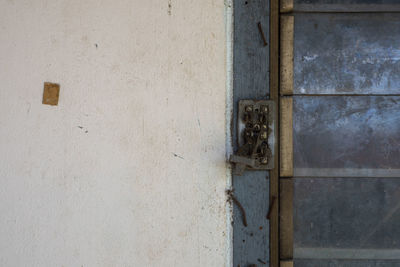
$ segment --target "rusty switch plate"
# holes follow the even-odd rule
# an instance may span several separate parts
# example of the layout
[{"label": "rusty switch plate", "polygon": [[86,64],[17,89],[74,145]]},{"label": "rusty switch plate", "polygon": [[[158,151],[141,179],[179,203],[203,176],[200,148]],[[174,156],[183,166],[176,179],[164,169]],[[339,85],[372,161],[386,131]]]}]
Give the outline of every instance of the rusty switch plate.
[{"label": "rusty switch plate", "polygon": [[238,141],[239,149],[235,154],[231,156],[230,161],[235,164],[234,174],[241,175],[246,169],[261,170],[269,170],[273,168],[274,164],[273,155],[274,157],[274,132],[275,110],[275,105],[273,101],[263,100],[239,100],[238,125]]},{"label": "rusty switch plate", "polygon": [[58,105],[59,95],[60,89],[60,85],[55,83],[45,82],[44,85],[43,97],[42,104],[53,105]]}]

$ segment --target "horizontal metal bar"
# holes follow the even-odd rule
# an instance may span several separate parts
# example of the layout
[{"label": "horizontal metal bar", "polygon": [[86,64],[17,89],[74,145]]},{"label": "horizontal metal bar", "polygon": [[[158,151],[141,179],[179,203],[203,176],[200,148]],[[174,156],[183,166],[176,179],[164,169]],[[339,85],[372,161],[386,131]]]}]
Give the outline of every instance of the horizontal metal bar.
[{"label": "horizontal metal bar", "polygon": [[293,94],[292,96],[310,97],[314,97],[314,96],[318,97],[329,96],[370,96],[400,96],[400,94]]},{"label": "horizontal metal bar", "polygon": [[355,168],[294,168],[294,176],[299,178],[304,177],[310,178],[311,177],[370,177],[374,177],[385,178],[383,177],[395,178],[400,177],[400,169],[382,169],[360,168],[361,169]]},{"label": "horizontal metal bar", "polygon": [[308,248],[302,247],[294,249],[294,258],[297,259],[364,259],[373,260],[377,259],[398,260],[400,259],[400,249],[369,249],[347,248],[328,248],[310,247]]}]

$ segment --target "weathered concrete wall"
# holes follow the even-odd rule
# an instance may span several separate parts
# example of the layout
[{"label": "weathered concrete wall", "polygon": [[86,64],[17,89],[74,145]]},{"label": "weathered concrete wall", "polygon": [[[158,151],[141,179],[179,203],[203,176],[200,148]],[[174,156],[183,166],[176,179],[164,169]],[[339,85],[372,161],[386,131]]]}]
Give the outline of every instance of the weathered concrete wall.
[{"label": "weathered concrete wall", "polygon": [[[184,1],[180,0],[150,1],[125,0],[85,1],[47,0],[25,1],[1,0],[0,5],[0,176],[0,266],[225,266],[227,257],[225,197],[226,175],[225,152],[225,95],[226,89],[224,11],[223,1]],[[61,83],[59,106],[42,105],[43,81]]]}]

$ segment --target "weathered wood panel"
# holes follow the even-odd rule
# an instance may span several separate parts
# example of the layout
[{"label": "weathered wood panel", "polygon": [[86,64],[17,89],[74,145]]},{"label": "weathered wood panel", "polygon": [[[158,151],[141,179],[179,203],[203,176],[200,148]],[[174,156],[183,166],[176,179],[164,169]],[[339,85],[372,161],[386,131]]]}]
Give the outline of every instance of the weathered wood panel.
[{"label": "weathered wood panel", "polygon": [[293,73],[294,49],[293,44],[294,46],[294,16],[284,15],[281,16],[280,31],[280,91],[281,95],[293,95]]},{"label": "weathered wood panel", "polygon": [[282,97],[280,100],[280,143],[281,141],[280,148],[280,173],[281,177],[289,177],[293,176],[293,97]]},{"label": "weathered wood panel", "polygon": [[284,13],[291,12],[292,12],[294,7],[292,6],[294,5],[293,0],[280,0],[280,12]]},{"label": "weathered wood panel", "polygon": [[362,177],[366,176],[373,177],[400,177],[400,96],[294,96],[293,107],[293,125],[294,176],[301,177],[346,177],[351,176]]},{"label": "weathered wood panel", "polygon": [[280,259],[293,259],[293,179],[291,178],[289,179],[280,179]]},{"label": "weathered wood panel", "polygon": [[296,14],[294,29],[294,94],[400,94],[400,46],[396,45],[400,42],[400,14]]},{"label": "weathered wood panel", "polygon": [[[237,115],[238,101],[242,99],[267,99],[269,92],[269,45],[265,46],[258,24],[259,23],[266,39],[269,43],[269,1],[261,0],[234,0],[234,7],[234,90],[233,94],[234,108],[232,126],[233,141],[237,141]],[[257,266],[269,265],[269,222],[266,218],[269,205],[269,186],[268,171],[246,171],[243,176],[233,176],[234,195],[245,209],[248,227],[244,227],[242,214],[237,205],[234,206],[233,245],[233,266],[247,266],[251,264],[257,264]],[[233,149],[237,149],[236,142]]]},{"label": "weathered wood panel", "polygon": [[293,261],[281,261],[280,263],[280,267],[293,267],[294,265],[293,266]]}]

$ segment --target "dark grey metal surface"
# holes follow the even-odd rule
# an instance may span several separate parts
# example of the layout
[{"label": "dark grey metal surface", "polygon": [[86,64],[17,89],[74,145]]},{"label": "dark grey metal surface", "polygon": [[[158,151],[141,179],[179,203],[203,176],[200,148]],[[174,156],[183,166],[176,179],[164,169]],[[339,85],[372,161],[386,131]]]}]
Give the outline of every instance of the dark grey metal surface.
[{"label": "dark grey metal surface", "polygon": [[374,177],[400,177],[400,96],[295,96],[293,103],[294,176],[314,177],[318,176],[339,177],[356,176],[361,177],[365,176]]},{"label": "dark grey metal surface", "polygon": [[[400,249],[400,179],[396,178],[294,178],[294,253],[296,258],[303,257],[295,252],[301,248],[356,249]],[[368,255],[374,259],[378,255]],[[400,261],[400,253],[396,257]],[[321,257],[316,254],[316,258]],[[360,254],[363,258],[367,257]],[[341,253],[345,255],[345,251]]]},{"label": "dark grey metal surface", "polygon": [[[232,132],[235,151],[237,147],[237,121],[238,101],[242,99],[266,99],[269,92],[269,77],[268,73],[269,67],[269,46],[264,46],[263,38],[259,31],[258,22],[260,22],[265,37],[269,37],[269,0],[234,0],[234,63],[233,67],[234,75],[233,94],[234,108],[232,126]],[[259,266],[269,265],[269,224],[266,218],[269,202],[269,186],[268,171],[246,171],[243,176],[233,176],[234,195],[244,207],[247,217],[248,226],[244,228],[240,211],[236,205],[234,206],[233,245],[233,266],[247,267],[250,263]]]},{"label": "dark grey metal surface", "polygon": [[[257,264],[258,266],[268,266],[269,258],[269,222],[266,218],[268,210],[268,204],[269,180],[265,171],[248,171],[242,176],[235,176],[234,186],[235,190],[234,195],[243,207],[246,213],[247,227],[243,226],[243,220],[242,215],[237,205],[234,205],[234,251],[233,249],[234,267],[239,266],[246,267],[251,264]],[[267,263],[265,265],[261,262]]]},{"label": "dark grey metal surface", "polygon": [[321,260],[303,259],[299,260],[297,258],[294,262],[294,267],[400,267],[400,260]]},{"label": "dark grey metal surface", "polygon": [[[400,93],[400,29],[400,13],[346,13],[295,13],[294,44],[294,95],[293,113],[294,169],[294,267],[400,267],[400,96],[388,96]],[[329,12],[400,11],[400,0],[294,0],[294,11]],[[367,96],[372,94],[385,96]]]},{"label": "dark grey metal surface", "polygon": [[343,12],[379,12],[386,11],[391,12],[396,11],[400,11],[400,4],[398,0],[294,0],[294,11],[309,11],[313,12],[317,11],[326,12],[334,12],[338,11]]},{"label": "dark grey metal surface", "polygon": [[396,178],[296,178],[294,184],[294,255],[296,267],[322,267],[326,266],[339,267],[349,266],[354,267],[400,266],[400,179]]},{"label": "dark grey metal surface", "polygon": [[294,94],[400,94],[400,88],[400,29],[400,13],[398,14],[295,14],[294,43]]}]

